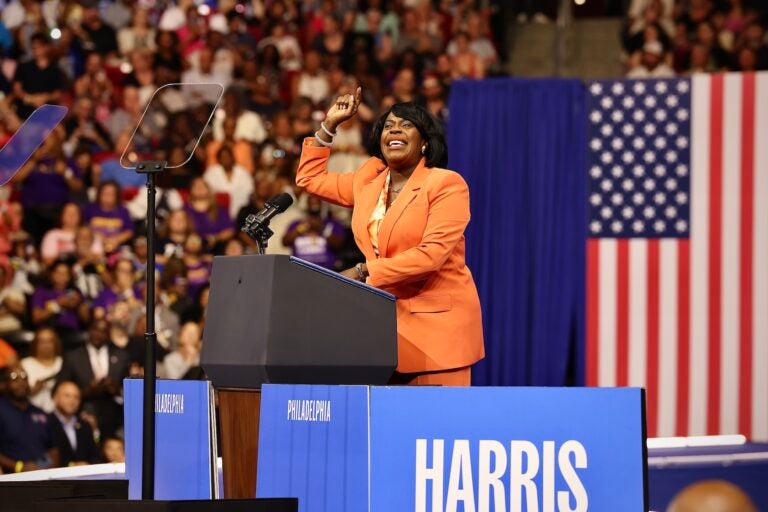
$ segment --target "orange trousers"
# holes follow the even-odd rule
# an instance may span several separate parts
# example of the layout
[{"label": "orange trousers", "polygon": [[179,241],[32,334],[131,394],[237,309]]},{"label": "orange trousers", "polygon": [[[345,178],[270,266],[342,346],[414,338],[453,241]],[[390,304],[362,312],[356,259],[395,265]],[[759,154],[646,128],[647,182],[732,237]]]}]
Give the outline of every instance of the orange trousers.
[{"label": "orange trousers", "polygon": [[403,373],[395,372],[390,381],[390,385],[410,385],[433,386],[471,386],[471,367],[467,367],[445,370],[427,372],[407,373]]}]

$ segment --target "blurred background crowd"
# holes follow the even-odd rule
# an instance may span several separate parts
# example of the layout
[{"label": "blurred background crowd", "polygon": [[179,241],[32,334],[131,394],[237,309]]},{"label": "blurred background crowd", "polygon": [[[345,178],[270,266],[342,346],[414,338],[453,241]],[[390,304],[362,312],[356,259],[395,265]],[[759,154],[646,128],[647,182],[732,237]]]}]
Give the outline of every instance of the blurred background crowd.
[{"label": "blurred background crowd", "polygon": [[[291,254],[335,270],[349,268],[360,259],[349,229],[349,211],[303,195],[293,184],[303,139],[317,131],[331,100],[362,85],[363,98],[358,117],[339,127],[329,165],[334,172],[353,172],[367,157],[368,134],[376,117],[395,102],[419,102],[443,123],[449,122],[448,95],[453,81],[504,75],[509,59],[506,29],[537,25],[554,27],[561,1],[545,0],[0,0],[0,148],[32,112],[45,102],[68,106],[68,116],[7,186],[0,188],[0,370],[0,470],[10,472],[60,465],[122,460],[122,379],[142,375],[147,259],[145,178],[121,166],[122,152],[131,141],[128,159],[166,160],[172,168],[159,177],[156,316],[160,378],[200,378],[199,360],[212,256],[253,253],[256,245],[239,230],[248,214],[259,212],[269,197],[285,192],[294,196],[294,206],[273,220],[269,253]],[[573,0],[577,8],[626,20],[615,44],[629,77],[660,77],[704,71],[768,69],[765,27],[768,3],[762,0],[602,0]],[[218,90],[194,84],[220,82],[225,90],[217,107]],[[151,101],[151,112],[142,120],[142,112]]]},{"label": "blurred background crowd", "polygon": [[768,18],[768,2],[761,0],[632,0],[622,35],[622,43],[629,77],[636,78],[655,77],[659,78],[700,72],[768,70],[768,40],[765,35]]},{"label": "blurred background crowd", "polygon": [[[263,208],[267,199],[284,191],[294,196],[294,206],[272,222],[273,236],[268,252],[291,254],[332,269],[349,268],[359,257],[348,228],[349,212],[302,195],[293,180],[303,138],[314,135],[332,99],[361,85],[364,95],[359,117],[338,128],[330,167],[336,172],[353,172],[367,157],[368,132],[377,115],[395,102],[414,101],[426,106],[441,122],[448,120],[447,95],[453,80],[482,78],[500,73],[501,24],[493,23],[496,6],[490,1],[368,0],[161,1],[0,0],[0,148],[35,109],[48,102],[70,107],[66,118],[0,194],[0,367],[4,368],[0,402],[0,468],[8,473],[52,466],[122,460],[122,380],[142,374],[147,260],[145,177],[121,167],[121,155],[131,139],[130,156],[146,160],[166,160],[172,168],[159,178],[156,316],[159,377],[199,378],[199,361],[212,257],[254,252],[256,244],[239,230],[246,216]],[[226,88],[217,109],[218,90],[194,85],[214,82]],[[152,110],[133,133],[150,101]]]}]

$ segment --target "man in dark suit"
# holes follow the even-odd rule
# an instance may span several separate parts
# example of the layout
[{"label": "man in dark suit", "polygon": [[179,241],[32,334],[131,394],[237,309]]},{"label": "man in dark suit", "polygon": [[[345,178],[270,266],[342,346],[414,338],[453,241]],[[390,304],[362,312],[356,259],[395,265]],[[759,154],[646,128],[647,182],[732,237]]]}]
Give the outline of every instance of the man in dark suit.
[{"label": "man in dark suit", "polygon": [[87,422],[81,421],[77,416],[81,403],[81,395],[79,387],[75,383],[68,381],[63,381],[55,384],[52,394],[55,407],[54,412],[50,414],[48,422],[52,444],[59,450],[60,466],[70,466],[92,464],[101,462],[99,450],[96,444],[93,429]]},{"label": "man in dark suit", "polygon": [[83,407],[94,410],[97,417],[100,431],[103,436],[112,436],[123,423],[122,412],[122,381],[129,374],[129,358],[127,353],[109,342],[108,322],[102,318],[93,321],[88,331],[88,340],[84,346],[64,354],[62,367],[57,382],[70,381],[78,385],[82,394]]}]

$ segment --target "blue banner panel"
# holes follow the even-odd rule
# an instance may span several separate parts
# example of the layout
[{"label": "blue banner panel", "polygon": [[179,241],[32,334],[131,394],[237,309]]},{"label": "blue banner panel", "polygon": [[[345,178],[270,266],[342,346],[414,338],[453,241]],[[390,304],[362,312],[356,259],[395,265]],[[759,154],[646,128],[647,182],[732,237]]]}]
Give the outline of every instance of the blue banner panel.
[{"label": "blue banner panel", "polygon": [[644,511],[643,396],[641,389],[531,388],[491,388],[384,387],[371,389],[371,512],[409,511],[420,512],[531,512]]},{"label": "blue banner panel", "polygon": [[[156,441],[155,446],[155,500],[211,499],[216,496],[214,474],[215,456],[214,427],[212,419],[212,387],[209,381],[157,380],[155,406]],[[126,473],[129,480],[129,499],[141,499],[143,392],[143,379],[124,379],[125,406]]]},{"label": "blue banner panel", "polygon": [[365,386],[281,385],[266,385],[262,386],[261,416],[259,436],[258,471],[256,497],[298,497],[301,512],[360,512],[368,510],[368,467],[369,445],[368,440],[369,388]]}]

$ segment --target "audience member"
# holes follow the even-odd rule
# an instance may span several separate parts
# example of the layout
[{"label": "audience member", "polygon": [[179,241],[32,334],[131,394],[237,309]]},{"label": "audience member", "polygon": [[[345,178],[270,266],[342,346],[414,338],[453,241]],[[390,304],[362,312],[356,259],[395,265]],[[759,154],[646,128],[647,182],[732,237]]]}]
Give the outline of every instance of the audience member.
[{"label": "audience member", "polygon": [[[62,209],[59,223],[60,227],[49,230],[45,235],[42,240],[40,252],[43,264],[50,265],[55,261],[67,257],[74,256],[76,251],[75,242],[76,233],[82,222],[82,217],[79,205],[75,203],[66,203]],[[93,252],[101,252],[101,247],[99,241],[94,240],[94,244],[92,247]]]},{"label": "audience member", "polygon": [[69,381],[60,381],[53,390],[53,401],[55,407],[48,417],[48,422],[51,442],[58,452],[59,456],[59,465],[63,467],[93,464],[101,462],[101,456],[95,441],[95,434],[90,424],[85,421],[81,421],[78,415],[81,404],[81,392],[76,383]]},{"label": "audience member", "polygon": [[181,328],[179,335],[179,345],[177,349],[167,355],[163,360],[164,378],[171,379],[181,379],[190,369],[199,365],[200,359],[200,352],[202,344],[201,337],[201,330],[198,324],[194,322],[187,322]]},{"label": "audience member", "polygon": [[207,168],[203,176],[205,181],[214,193],[226,193],[229,198],[229,214],[233,219],[242,207],[246,205],[253,188],[253,178],[246,168],[236,162],[234,155],[233,148],[228,145],[224,145],[218,151],[216,156],[217,162]]},{"label": "audience member", "polygon": [[7,396],[0,396],[0,469],[7,473],[16,473],[58,466],[58,452],[53,446],[48,427],[48,419],[46,413],[29,402],[30,388],[27,374],[18,363],[4,370],[3,381]]},{"label": "audience member", "polygon": [[55,380],[62,367],[62,350],[61,343],[55,331],[48,327],[41,327],[36,332],[30,347],[29,356],[22,359],[20,364],[27,374],[31,389],[29,399],[31,403],[48,413],[53,412],[54,404],[52,397],[52,392]]},{"label": "audience member", "polygon": [[88,307],[79,291],[75,288],[72,279],[72,270],[69,264],[63,261],[56,261],[49,268],[47,274],[48,285],[36,287],[32,296],[32,320],[35,325],[47,325],[53,327],[66,345],[74,344],[79,336],[80,329],[88,313]]},{"label": "audience member", "polygon": [[62,152],[61,130],[56,130],[49,135],[40,147],[18,172],[14,180],[21,185],[21,204],[24,209],[23,227],[36,243],[40,242],[45,234],[54,227],[59,218],[63,205],[69,201],[71,193],[78,193],[84,186],[76,168],[68,166]]},{"label": "audience member", "polygon": [[[65,353],[61,370],[57,382],[70,381],[76,383],[81,390],[84,406],[90,406],[96,414],[100,431],[105,435],[114,435],[122,423],[122,394],[121,385],[124,378],[128,376],[129,360],[125,351],[113,346],[109,341],[109,328],[106,319],[97,318],[90,324],[86,345]],[[120,398],[120,403],[115,399]]]},{"label": "audience member", "polygon": [[0,266],[0,337],[13,341],[23,339],[23,330],[26,317],[26,313],[27,297],[22,289],[13,285],[13,270]]},{"label": "audience member", "polygon": [[323,216],[321,200],[313,196],[307,199],[307,206],[305,218],[295,222],[289,226],[282,241],[285,246],[290,247],[294,256],[330,269],[337,268],[337,252],[341,247],[344,241],[344,228],[332,218]]},{"label": "audience member", "polygon": [[125,446],[124,442],[121,438],[113,437],[106,437],[103,441],[101,447],[101,458],[107,463],[125,463]]},{"label": "audience member", "polygon": [[136,282],[135,268],[132,261],[127,257],[120,257],[114,262],[109,280],[110,284],[102,290],[92,303],[92,313],[97,318],[102,318],[106,316],[112,306],[119,301],[126,301],[130,307],[137,307],[140,303],[141,292]]},{"label": "audience member", "polygon": [[27,62],[22,62],[18,67],[13,78],[14,95],[17,99],[17,111],[19,115],[25,118],[36,108],[47,103],[55,103],[61,98],[64,82],[64,78],[52,53],[51,45],[47,35],[41,32],[32,35],[30,42],[32,59]]},{"label": "audience member", "polygon": [[218,153],[225,145],[231,149],[235,163],[245,169],[249,174],[253,174],[254,170],[253,150],[251,145],[248,141],[241,139],[235,139],[235,133],[237,124],[237,120],[231,117],[224,120],[222,126],[224,136],[223,140],[210,140],[206,146],[206,166],[209,168],[215,164],[219,164]]},{"label": "audience member", "polygon": [[627,75],[630,78],[666,78],[674,76],[674,71],[666,64],[662,61],[663,55],[663,49],[661,45],[658,41],[652,41],[645,44],[643,48],[641,62],[638,66],[632,69]]},{"label": "audience member", "polygon": [[189,200],[185,208],[192,221],[196,233],[205,240],[210,248],[216,247],[219,243],[226,242],[234,233],[231,218],[226,209],[220,206],[217,202],[213,192],[205,180],[201,178],[197,178],[192,181],[189,194]]},{"label": "audience member", "polygon": [[95,201],[87,205],[84,210],[84,219],[103,246],[105,253],[112,254],[133,237],[133,224],[128,211],[122,204],[121,189],[115,181],[103,181],[98,187]]}]

